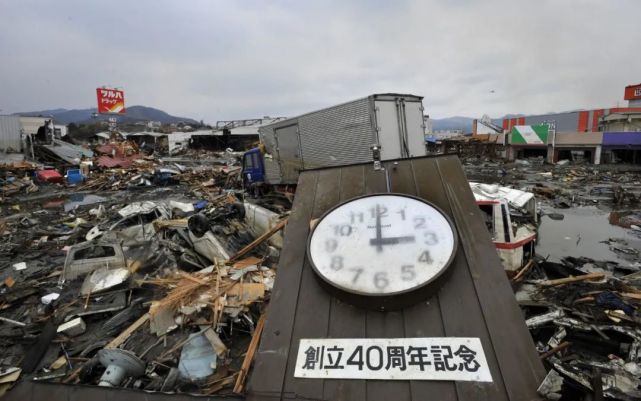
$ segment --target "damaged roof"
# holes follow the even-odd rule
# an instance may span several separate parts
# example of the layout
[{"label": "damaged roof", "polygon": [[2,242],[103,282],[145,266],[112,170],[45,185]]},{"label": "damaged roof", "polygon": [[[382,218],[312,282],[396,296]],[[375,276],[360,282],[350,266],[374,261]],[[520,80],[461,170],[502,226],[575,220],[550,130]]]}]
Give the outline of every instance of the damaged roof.
[{"label": "damaged roof", "polygon": [[45,149],[57,156],[59,158],[70,164],[76,164],[77,159],[79,159],[83,156],[89,158],[93,157],[94,153],[91,150],[59,140],[54,140],[52,145],[39,145],[40,147]]}]

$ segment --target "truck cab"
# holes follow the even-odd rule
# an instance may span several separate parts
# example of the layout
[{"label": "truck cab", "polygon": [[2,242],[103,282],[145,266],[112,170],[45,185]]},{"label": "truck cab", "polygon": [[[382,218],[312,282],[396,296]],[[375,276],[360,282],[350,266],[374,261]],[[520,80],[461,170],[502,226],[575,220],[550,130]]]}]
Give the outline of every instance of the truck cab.
[{"label": "truck cab", "polygon": [[265,172],[263,158],[260,148],[254,148],[244,153],[242,164],[242,174],[244,187],[247,188],[264,183],[265,177]]}]

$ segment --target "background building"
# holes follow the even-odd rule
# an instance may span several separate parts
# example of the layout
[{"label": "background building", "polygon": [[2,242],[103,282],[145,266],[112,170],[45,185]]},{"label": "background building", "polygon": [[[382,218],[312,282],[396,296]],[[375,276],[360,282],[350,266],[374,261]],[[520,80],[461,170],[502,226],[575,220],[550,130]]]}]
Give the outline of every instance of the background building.
[{"label": "background building", "polygon": [[[616,107],[527,116],[510,117],[499,120],[496,128],[497,136],[501,131],[505,133],[507,149],[506,157],[510,160],[532,157],[545,157],[548,162],[553,163],[566,159],[575,161],[586,160],[596,164],[618,162],[641,163],[641,84],[626,86],[623,99],[628,101],[627,107]],[[484,124],[474,122],[474,136],[480,137],[482,133],[476,129]]]}]

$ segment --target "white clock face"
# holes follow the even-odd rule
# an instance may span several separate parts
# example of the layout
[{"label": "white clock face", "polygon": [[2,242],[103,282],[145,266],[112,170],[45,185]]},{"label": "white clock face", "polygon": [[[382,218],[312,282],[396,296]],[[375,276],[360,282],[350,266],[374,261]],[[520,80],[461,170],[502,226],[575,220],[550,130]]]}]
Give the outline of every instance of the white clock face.
[{"label": "white clock face", "polygon": [[315,270],[325,281],[342,290],[363,295],[389,295],[410,291],[421,287],[438,276],[448,267],[456,249],[456,234],[450,222],[440,210],[430,204],[419,199],[402,195],[383,194],[356,198],[340,205],[324,216],[314,228],[309,241],[309,257]]}]

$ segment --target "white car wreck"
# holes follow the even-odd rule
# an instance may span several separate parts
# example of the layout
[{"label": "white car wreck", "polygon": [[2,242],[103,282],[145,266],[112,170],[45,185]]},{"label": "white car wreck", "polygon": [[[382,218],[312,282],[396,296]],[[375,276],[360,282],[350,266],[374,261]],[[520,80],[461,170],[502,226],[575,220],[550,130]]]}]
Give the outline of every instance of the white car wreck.
[{"label": "white car wreck", "polygon": [[513,272],[525,265],[534,256],[537,233],[536,229],[538,221],[536,200],[533,193],[505,187],[494,184],[486,184],[470,182],[470,186],[475,197],[477,205],[484,213],[485,220],[500,258],[507,272]]}]

